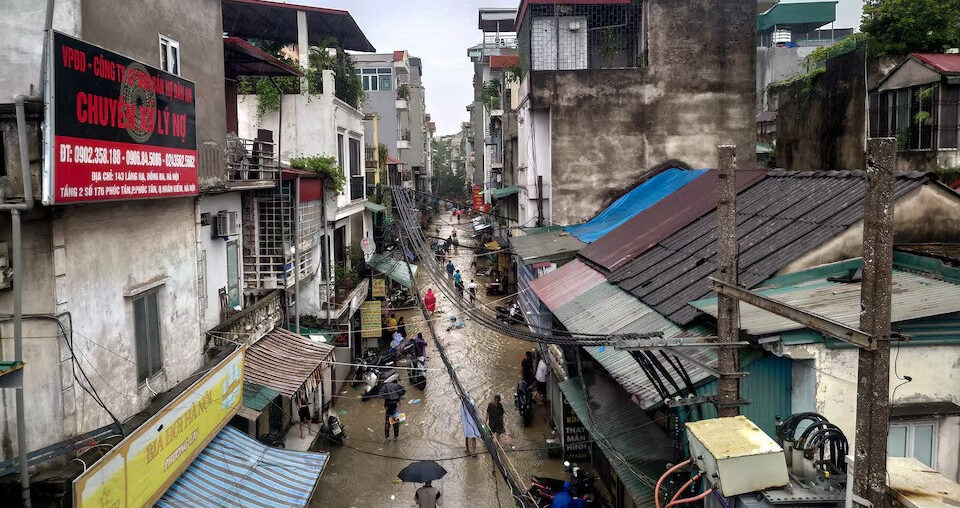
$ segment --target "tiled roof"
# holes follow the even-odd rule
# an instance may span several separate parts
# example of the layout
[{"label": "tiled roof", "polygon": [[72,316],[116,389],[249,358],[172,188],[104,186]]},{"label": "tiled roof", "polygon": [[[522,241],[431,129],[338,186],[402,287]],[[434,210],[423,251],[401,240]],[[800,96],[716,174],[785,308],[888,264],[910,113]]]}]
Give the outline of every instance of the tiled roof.
[{"label": "tiled roof", "polygon": [[[794,260],[844,231],[862,219],[865,190],[865,173],[861,171],[770,171],[762,181],[738,193],[737,230],[739,241],[739,283],[749,288],[767,279]],[[677,324],[687,325],[700,315],[700,311],[688,304],[711,294],[707,278],[717,272],[716,214],[711,205],[705,214],[663,239],[628,263],[610,273],[607,278]],[[895,191],[898,196],[932,179],[926,173],[898,173]]]}]

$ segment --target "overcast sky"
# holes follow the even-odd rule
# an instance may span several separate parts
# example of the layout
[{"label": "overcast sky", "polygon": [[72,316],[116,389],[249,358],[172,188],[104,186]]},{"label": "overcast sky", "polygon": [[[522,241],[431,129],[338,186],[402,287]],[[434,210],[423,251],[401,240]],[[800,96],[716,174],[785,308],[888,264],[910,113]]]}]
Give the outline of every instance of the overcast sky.
[{"label": "overcast sky", "polygon": [[[293,0],[289,3],[298,3],[349,10],[378,52],[406,49],[412,55],[422,58],[426,94],[427,110],[437,124],[437,135],[451,134],[459,130],[459,123],[468,119],[465,107],[472,99],[472,65],[466,55],[467,48],[480,42],[482,35],[477,28],[478,7],[517,7],[520,0],[407,0],[395,1],[373,0]],[[862,0],[839,0],[836,28],[858,26],[862,7]],[[788,2],[804,0],[782,0]]]}]

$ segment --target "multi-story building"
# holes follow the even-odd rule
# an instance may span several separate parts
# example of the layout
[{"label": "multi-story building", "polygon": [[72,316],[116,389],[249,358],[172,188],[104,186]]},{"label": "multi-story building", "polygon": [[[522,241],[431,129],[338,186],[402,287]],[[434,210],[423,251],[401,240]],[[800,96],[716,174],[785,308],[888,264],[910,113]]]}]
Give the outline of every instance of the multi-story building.
[{"label": "multi-story building", "polygon": [[604,206],[640,182],[652,167],[679,158],[691,167],[715,167],[717,144],[735,144],[740,167],[753,166],[755,145],[755,5],[747,2],[647,0],[601,4],[591,1],[521,1],[516,20],[522,77],[518,111],[518,149],[519,223],[532,225],[571,224],[589,219]]},{"label": "multi-story building", "polygon": [[[239,78],[301,78],[303,72],[246,42],[270,37],[305,48],[334,36],[344,49],[373,51],[348,12],[242,0],[176,0],[155,5],[145,17],[142,5],[123,1],[59,2],[48,14],[43,3],[17,0],[5,6],[0,34],[0,61],[5,70],[0,78],[0,164],[6,177],[0,209],[17,211],[0,215],[0,313],[12,316],[22,310],[23,347],[17,383],[24,397],[5,396],[0,409],[0,456],[8,460],[22,450],[30,451],[30,465],[56,466],[49,459],[138,426],[144,420],[132,417],[143,411],[155,411],[197,378],[210,350],[210,336],[231,322],[244,342],[252,343],[281,320],[280,293],[269,290],[269,274],[246,269],[250,253],[264,253],[264,225],[276,225],[278,234],[268,240],[281,251],[278,259],[262,264],[285,274],[273,280],[279,290],[300,279],[301,295],[287,295],[288,305],[321,293],[323,284],[292,271],[294,253],[316,273],[319,262],[308,264],[307,247],[322,243],[310,253],[334,255],[337,237],[358,242],[365,230],[362,176],[357,178],[363,135],[362,115],[354,108],[337,103],[331,72],[322,73],[324,93],[316,102],[319,114],[298,124],[329,127],[311,132],[325,144],[300,147],[308,154],[328,153],[337,156],[347,182],[339,196],[323,196],[323,184],[294,185],[317,176],[282,170],[279,159],[292,157],[298,138],[286,115],[300,113],[299,97],[282,99],[284,121],[253,126],[236,99]],[[269,194],[300,197],[300,217],[279,205],[269,212],[248,205]],[[0,320],[4,352],[13,350],[14,318]],[[32,425],[18,436],[17,405]],[[293,252],[283,251],[294,230],[301,236]],[[44,37],[44,18],[52,19],[52,30]],[[286,217],[272,223],[274,211]],[[336,304],[320,311],[340,312]]]},{"label": "multi-story building", "polygon": [[[391,53],[361,54],[353,55],[357,73],[360,77],[366,96],[364,102],[364,111],[378,115],[378,142],[387,146],[389,156],[393,158],[398,168],[402,185],[420,190],[426,190],[429,155],[428,130],[425,101],[425,90],[422,83],[423,69],[421,59],[411,56],[403,49]],[[366,138],[372,138],[373,122],[366,122]]]}]

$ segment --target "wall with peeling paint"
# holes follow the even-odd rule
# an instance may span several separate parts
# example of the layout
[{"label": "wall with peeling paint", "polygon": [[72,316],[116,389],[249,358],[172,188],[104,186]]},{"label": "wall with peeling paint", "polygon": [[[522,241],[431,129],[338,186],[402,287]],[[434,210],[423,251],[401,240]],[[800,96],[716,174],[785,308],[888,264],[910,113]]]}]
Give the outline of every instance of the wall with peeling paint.
[{"label": "wall with peeling paint", "polygon": [[[891,351],[890,388],[892,404],[948,401],[960,405],[960,344],[956,345],[903,347]],[[852,348],[832,349],[822,344],[786,346],[783,353],[795,360],[812,360],[812,362],[794,361],[795,366],[802,368],[806,366],[814,371],[815,387],[815,410],[841,429],[847,437],[853,451],[855,435],[857,387],[856,382],[858,351]],[[938,460],[937,469],[949,478],[960,479],[958,464],[960,460],[960,417],[939,418]],[[903,384],[902,376],[910,376],[913,381]]]}]

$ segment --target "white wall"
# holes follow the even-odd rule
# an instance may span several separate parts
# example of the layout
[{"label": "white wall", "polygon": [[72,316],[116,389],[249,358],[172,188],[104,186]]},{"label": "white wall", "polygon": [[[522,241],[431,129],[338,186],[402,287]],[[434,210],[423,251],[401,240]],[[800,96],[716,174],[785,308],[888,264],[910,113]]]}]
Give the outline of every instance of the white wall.
[{"label": "white wall", "polygon": [[[239,192],[214,195],[205,195],[198,198],[196,216],[197,248],[205,254],[205,286],[203,290],[206,297],[203,305],[199,305],[201,330],[208,330],[220,323],[220,310],[219,289],[228,287],[227,260],[227,243],[234,240],[238,246],[238,262],[240,297],[240,304],[243,305],[243,290],[242,235],[238,234],[227,239],[212,236],[216,231],[216,216],[220,210],[237,212],[240,225],[244,219],[242,214],[241,197]],[[200,216],[204,213],[210,213],[210,224],[205,226],[200,224]]]},{"label": "white wall", "polygon": [[[947,401],[960,405],[960,346],[928,346],[900,347],[899,355],[895,346],[891,352],[890,389],[892,404],[903,403]],[[815,410],[841,429],[847,437],[853,450],[855,438],[858,351],[852,348],[830,349],[821,344],[786,346],[784,353],[795,359],[812,359],[816,389]],[[957,419],[944,419],[951,422],[941,423],[939,431],[940,440],[938,470],[950,478],[958,479],[958,463],[960,451],[957,447]],[[912,381],[895,388],[903,382],[897,376],[910,376]]]},{"label": "white wall", "polygon": [[551,186],[550,111],[532,110],[529,106],[529,101],[524,101],[517,112],[518,118],[518,164],[522,170],[518,172],[518,184],[526,188],[526,193],[521,192],[519,200],[519,223],[526,226],[535,225],[538,212],[537,199],[538,188],[537,183],[537,176],[543,176],[543,209],[545,225],[550,225],[552,220],[552,208],[550,204]]},{"label": "white wall", "polygon": [[[46,2],[38,0],[3,0],[0,7],[0,56],[3,62],[3,70],[0,74],[0,103],[12,103],[18,94],[30,94],[30,85],[36,88],[39,83],[44,24],[46,8]],[[53,22],[53,29],[78,38],[81,32],[81,0],[60,0],[55,3]]]}]

